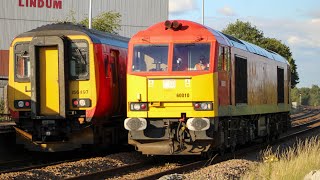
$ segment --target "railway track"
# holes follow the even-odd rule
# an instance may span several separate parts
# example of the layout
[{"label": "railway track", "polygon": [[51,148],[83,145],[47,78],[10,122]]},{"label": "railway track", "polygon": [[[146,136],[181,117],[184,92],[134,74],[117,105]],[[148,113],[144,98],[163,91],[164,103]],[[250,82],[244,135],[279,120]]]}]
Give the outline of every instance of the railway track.
[{"label": "railway track", "polygon": [[320,113],[320,109],[307,109],[305,113],[301,114],[300,112],[298,115],[294,115],[293,114],[292,119],[296,121],[305,119],[311,117],[312,117]]},{"label": "railway track", "polygon": [[[157,179],[163,176],[170,174],[189,172],[195,170],[230,159],[243,156],[249,152],[257,151],[265,149],[267,146],[285,142],[291,139],[314,130],[320,129],[320,115],[319,111],[312,111],[303,116],[299,116],[298,118],[294,118],[293,121],[297,121],[304,117],[308,118],[312,117],[314,118],[311,122],[306,122],[295,125],[290,133],[281,136],[278,140],[273,142],[270,144],[265,143],[259,144],[245,148],[243,148],[233,153],[227,153],[223,156],[218,156],[216,153],[210,160],[204,160],[194,161],[187,163],[179,165],[170,169],[155,173],[151,173],[145,176],[137,178],[143,180],[150,180]],[[149,161],[143,162],[129,165],[107,170],[79,176],[68,179],[72,180],[95,179],[106,179],[111,178],[122,179],[126,179],[122,176],[129,174],[133,172],[137,173],[142,171],[147,170],[155,166],[165,166],[165,163],[161,164],[152,164],[151,166]]]},{"label": "railway track", "polygon": [[[17,163],[21,163],[26,164],[29,162],[33,162],[30,159],[26,160],[16,160],[16,161],[0,163],[0,165],[4,165],[8,166],[9,164],[9,168],[7,168],[7,170],[0,171],[0,174],[7,173],[18,172],[22,171],[26,171],[34,169],[39,169],[44,167],[51,166],[64,163],[76,161],[80,160],[83,158],[79,158],[80,159],[65,160],[48,163],[41,163],[33,165],[22,165],[21,167],[17,167]],[[10,169],[10,166],[12,166],[12,163],[15,163],[12,169]]]},{"label": "railway track", "polygon": [[[68,179],[104,179],[111,178],[126,179],[122,178],[131,174],[137,174],[137,172],[147,171],[150,170],[150,172],[144,173],[140,177],[135,179],[155,179],[165,175],[170,174],[186,172],[201,168],[207,165],[221,162],[231,158],[242,156],[249,152],[256,151],[260,149],[264,149],[268,144],[259,144],[250,147],[241,149],[233,153],[228,153],[223,156],[216,156],[208,161],[209,160],[195,160],[191,157],[192,161],[179,163],[173,166],[168,167],[168,161],[156,162],[151,160],[145,161],[139,163],[135,163],[114,168],[108,168],[108,169],[92,173],[84,174],[77,176],[72,177]],[[287,140],[316,129],[318,129],[320,118],[320,114],[315,113],[315,111],[312,111],[313,116],[310,116],[310,111],[307,111],[305,117],[309,119],[310,122],[298,123],[294,125],[291,131],[284,135],[280,137],[277,143],[285,142]],[[7,172],[26,171],[26,170],[37,169],[48,166],[52,165],[56,165],[60,163],[71,162],[72,160],[67,161],[62,161],[49,164],[45,164],[6,171]],[[161,172],[155,173],[149,169],[155,169],[158,168],[162,168]],[[299,115],[299,118],[293,118],[292,122],[300,121],[301,115]],[[0,172],[0,174],[3,173],[5,172]]]},{"label": "railway track", "polygon": [[31,158],[14,159],[16,160],[4,161],[0,162],[0,174],[26,171],[34,169],[39,169],[45,167],[56,165],[64,163],[73,162],[88,158],[91,158],[97,156],[103,156],[107,154],[110,154],[110,152],[98,153],[99,154],[83,151],[85,152],[79,151],[74,151],[70,152],[57,153],[53,154],[43,153],[38,154],[27,152],[19,152],[21,153],[25,153],[25,156],[29,156]]}]

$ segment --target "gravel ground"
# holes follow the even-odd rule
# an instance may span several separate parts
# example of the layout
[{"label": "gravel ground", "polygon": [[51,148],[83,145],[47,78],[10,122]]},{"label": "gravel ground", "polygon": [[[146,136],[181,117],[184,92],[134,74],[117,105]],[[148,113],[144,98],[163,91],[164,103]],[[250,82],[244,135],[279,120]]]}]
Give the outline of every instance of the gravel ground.
[{"label": "gravel ground", "polygon": [[163,166],[160,166],[148,168],[145,168],[137,173],[138,172],[133,172],[126,175],[112,178],[108,179],[109,180],[125,180],[138,179],[149,175],[173,169],[179,166],[178,164],[170,163],[167,164]]},{"label": "gravel ground", "polygon": [[104,157],[99,157],[81,160],[80,161],[64,163],[58,165],[50,166],[39,169],[35,169],[27,171],[21,172],[17,172],[1,174],[0,177],[1,180],[5,180],[14,179],[18,180],[33,179],[60,179],[73,177],[77,175],[85,174],[95,172],[125,165],[142,161],[145,157],[136,152],[130,152],[128,153],[120,153],[111,155]]},{"label": "gravel ground", "polygon": [[185,179],[191,179],[189,180],[198,179],[216,179],[223,180],[236,179],[240,179],[241,175],[242,175],[251,167],[257,164],[257,162],[250,161],[243,159],[232,159],[234,160],[230,160],[206,167],[194,172],[186,174],[183,175]]},{"label": "gravel ground", "polygon": [[257,164],[257,162],[250,161],[242,159],[235,159],[226,161],[213,165],[209,166],[193,172],[184,174],[173,174],[164,176],[158,179],[161,180],[195,180],[193,179],[201,180],[221,180],[240,179],[241,176],[250,168]]}]

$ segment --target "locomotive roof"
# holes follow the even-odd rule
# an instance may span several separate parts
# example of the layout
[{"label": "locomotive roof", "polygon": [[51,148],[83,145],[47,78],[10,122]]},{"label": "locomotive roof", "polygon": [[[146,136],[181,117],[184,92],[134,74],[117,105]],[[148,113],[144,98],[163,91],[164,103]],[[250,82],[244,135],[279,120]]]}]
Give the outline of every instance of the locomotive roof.
[{"label": "locomotive roof", "polygon": [[89,29],[84,26],[79,24],[75,24],[67,22],[63,22],[65,23],[60,23],[50,24],[44,25],[24,33],[18,36],[19,37],[23,37],[51,35],[80,35],[78,34],[86,35],[91,39],[93,43],[101,44],[101,43],[124,48],[128,48],[128,46],[129,38],[124,37],[117,35],[92,29]]},{"label": "locomotive roof", "polygon": [[[180,23],[181,31],[177,29],[169,32],[165,26],[165,22],[161,22],[154,25],[150,27],[145,31],[141,31],[132,37],[130,41],[138,41],[142,40],[147,42],[152,39],[154,41],[163,42],[164,39],[169,40],[169,41],[174,39],[178,41],[184,41],[188,38],[196,38],[195,42],[202,38],[208,39],[214,39],[220,44],[230,46],[241,49],[245,51],[269,58],[273,60],[282,62],[287,63],[286,59],[273,51],[267,50],[251,43],[238,39],[232,36],[228,35],[216,30],[198,23],[186,20],[176,20]],[[173,36],[170,39],[167,35],[170,34],[169,36]],[[174,22],[174,20],[170,20],[170,22]]]},{"label": "locomotive roof", "polygon": [[[267,58],[282,62],[287,63],[286,59],[277,53],[270,50],[267,50],[256,45],[242,40],[236,38],[230,35],[225,34],[219,31],[213,29],[209,27],[205,27],[210,31],[216,36],[218,35],[219,36],[223,37],[226,42],[228,43],[227,45],[235,47],[261,56],[267,57]],[[218,38],[218,41],[220,44],[219,40]]]}]

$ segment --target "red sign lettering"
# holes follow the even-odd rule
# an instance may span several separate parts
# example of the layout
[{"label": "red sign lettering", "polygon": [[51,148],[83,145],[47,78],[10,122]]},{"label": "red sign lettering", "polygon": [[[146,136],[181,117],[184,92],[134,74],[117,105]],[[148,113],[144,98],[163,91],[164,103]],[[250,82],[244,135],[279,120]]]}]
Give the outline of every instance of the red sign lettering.
[{"label": "red sign lettering", "polygon": [[51,9],[62,9],[62,1],[64,0],[18,0],[18,5],[21,7],[30,7],[41,8],[45,7]]},{"label": "red sign lettering", "polygon": [[60,0],[54,0],[53,4],[53,8],[57,9],[61,9],[62,7],[62,1]]},{"label": "red sign lettering", "polygon": [[[52,0],[46,0],[46,6],[47,8],[51,8],[52,6]],[[60,7],[60,9],[61,9],[61,8]]]},{"label": "red sign lettering", "polygon": [[24,7],[23,3],[22,5],[22,0],[19,0],[19,5],[20,7]]},{"label": "red sign lettering", "polygon": [[37,7],[36,4],[37,4],[36,1],[37,0],[30,0],[30,7]]},{"label": "red sign lettering", "polygon": [[38,8],[42,8],[44,5],[44,1],[42,0],[38,0]]}]

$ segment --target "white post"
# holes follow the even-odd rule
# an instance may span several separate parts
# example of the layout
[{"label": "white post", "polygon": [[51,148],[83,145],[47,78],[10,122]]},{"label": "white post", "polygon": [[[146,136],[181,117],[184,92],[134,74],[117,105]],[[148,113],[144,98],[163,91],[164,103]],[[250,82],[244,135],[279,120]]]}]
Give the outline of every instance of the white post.
[{"label": "white post", "polygon": [[300,105],[301,107],[302,103],[301,93],[299,94],[300,96]]},{"label": "white post", "polygon": [[93,28],[92,27],[92,0],[89,0],[89,29]]},{"label": "white post", "polygon": [[202,25],[204,25],[204,0],[202,0]]}]

